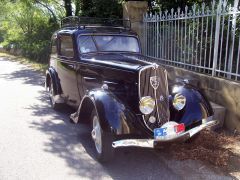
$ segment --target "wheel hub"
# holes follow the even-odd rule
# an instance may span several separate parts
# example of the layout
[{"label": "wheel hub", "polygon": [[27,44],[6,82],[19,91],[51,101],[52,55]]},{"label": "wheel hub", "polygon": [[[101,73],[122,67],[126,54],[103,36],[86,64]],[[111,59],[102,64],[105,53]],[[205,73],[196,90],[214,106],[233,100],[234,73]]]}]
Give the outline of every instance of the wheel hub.
[{"label": "wheel hub", "polygon": [[93,140],[95,144],[96,149],[98,152],[99,153],[103,152],[102,151],[102,146],[101,133],[101,129],[99,121],[97,116],[94,116],[93,119],[93,128],[91,134]]}]

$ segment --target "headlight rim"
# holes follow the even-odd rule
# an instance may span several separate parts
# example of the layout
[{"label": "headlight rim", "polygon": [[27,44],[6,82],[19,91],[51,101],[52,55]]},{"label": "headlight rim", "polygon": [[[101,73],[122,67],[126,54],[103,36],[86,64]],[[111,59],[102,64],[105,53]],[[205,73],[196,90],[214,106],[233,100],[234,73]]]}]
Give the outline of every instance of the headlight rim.
[{"label": "headlight rim", "polygon": [[[150,96],[144,96],[143,98],[142,96],[139,102],[139,109],[142,114],[147,115],[151,114],[154,110],[156,105],[154,98],[153,98]],[[148,106],[147,108],[150,108],[150,109],[142,109],[145,108],[142,106],[146,106],[144,107]],[[145,104],[143,103],[147,103],[148,104],[143,105]],[[152,101],[150,102],[146,102],[147,101]],[[151,107],[149,105],[153,106]],[[144,100],[145,102],[143,102]]]},{"label": "headlight rim", "polygon": [[[174,96],[172,104],[175,110],[179,111],[183,110],[186,106],[187,100],[186,96],[181,93],[176,93]],[[176,100],[176,98],[181,99],[181,97],[184,102],[182,106],[180,103],[182,102],[175,102]]]}]

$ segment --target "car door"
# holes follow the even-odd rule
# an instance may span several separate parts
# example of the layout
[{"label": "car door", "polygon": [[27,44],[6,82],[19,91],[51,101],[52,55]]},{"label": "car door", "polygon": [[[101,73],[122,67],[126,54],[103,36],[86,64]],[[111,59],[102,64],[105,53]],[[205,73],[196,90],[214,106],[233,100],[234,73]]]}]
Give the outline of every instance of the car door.
[{"label": "car door", "polygon": [[57,64],[57,69],[63,93],[66,99],[67,103],[68,104],[72,106],[77,107],[79,103],[79,97],[77,84],[76,71],[76,61],[74,57],[74,50],[73,39],[71,35],[65,34],[67,35],[60,35],[59,40],[60,38],[59,47],[60,51],[59,52],[59,56]]},{"label": "car door", "polygon": [[[82,99],[85,94],[89,91],[93,89],[101,87],[102,83],[102,80],[103,68],[98,66],[95,66],[93,61],[92,63],[90,59],[84,61],[84,64],[83,61],[81,54],[80,57],[80,63],[78,63],[77,70],[77,76],[79,92],[80,99]],[[78,47],[79,53],[87,53],[93,51],[97,51],[97,50],[93,41],[92,37],[87,35],[82,35],[78,37]],[[90,54],[88,58],[92,58]]]}]

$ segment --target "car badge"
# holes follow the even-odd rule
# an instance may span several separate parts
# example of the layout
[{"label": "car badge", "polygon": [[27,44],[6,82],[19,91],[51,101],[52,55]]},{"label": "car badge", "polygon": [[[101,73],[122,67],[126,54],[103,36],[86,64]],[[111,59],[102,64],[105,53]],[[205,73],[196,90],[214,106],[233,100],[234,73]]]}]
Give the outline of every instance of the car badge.
[{"label": "car badge", "polygon": [[151,77],[150,78],[150,83],[152,87],[156,90],[159,86],[160,82],[160,78],[157,76],[153,76]]}]

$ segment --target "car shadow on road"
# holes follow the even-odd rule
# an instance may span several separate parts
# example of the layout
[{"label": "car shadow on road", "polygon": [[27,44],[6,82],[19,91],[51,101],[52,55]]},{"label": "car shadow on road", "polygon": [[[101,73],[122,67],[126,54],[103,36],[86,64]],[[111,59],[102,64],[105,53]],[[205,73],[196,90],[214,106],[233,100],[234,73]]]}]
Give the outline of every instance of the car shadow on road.
[{"label": "car shadow on road", "polygon": [[[44,102],[28,107],[32,111],[32,115],[37,117],[39,120],[32,122],[31,127],[40,131],[46,135],[49,135],[49,141],[44,144],[44,151],[55,155],[63,159],[66,163],[73,171],[75,175],[92,179],[104,179],[107,175],[114,179],[170,179],[182,179],[184,172],[180,172],[192,164],[183,161],[179,162],[170,157],[166,150],[161,150],[155,151],[150,149],[136,148],[129,148],[117,149],[113,161],[103,164],[98,163],[95,158],[95,154],[94,145],[91,139],[89,124],[72,124],[69,120],[69,115],[75,111],[67,106],[61,111],[55,111],[51,109],[47,93],[43,89],[38,98],[39,101]],[[198,171],[197,169],[196,172],[190,172],[200,177],[200,174],[205,172],[205,170]],[[237,172],[237,169],[231,169],[231,172]],[[193,168],[201,168],[193,164]],[[230,172],[226,172],[227,175],[231,176]],[[208,169],[205,173],[209,173]],[[175,161],[177,164],[173,165]]]},{"label": "car shadow on road", "polygon": [[155,179],[159,177],[165,178],[170,177],[173,179],[180,178],[171,171],[160,157],[156,155],[153,150],[136,148],[130,148],[120,149],[116,151],[113,161],[103,164],[98,163],[95,159],[95,154],[94,145],[91,139],[89,126],[86,124],[72,124],[69,120],[69,116],[73,111],[71,108],[67,107],[60,112],[52,110],[50,106],[50,101],[48,100],[48,96],[45,92],[41,92],[41,96],[37,99],[43,103],[36,104],[28,107],[28,110],[31,110],[33,116],[39,117],[39,119],[31,123],[31,127],[40,131],[45,134],[49,135],[50,140],[44,144],[44,151],[51,153],[65,160],[69,167],[80,177],[84,177],[92,179],[100,179],[106,177],[106,174],[114,179]]}]

